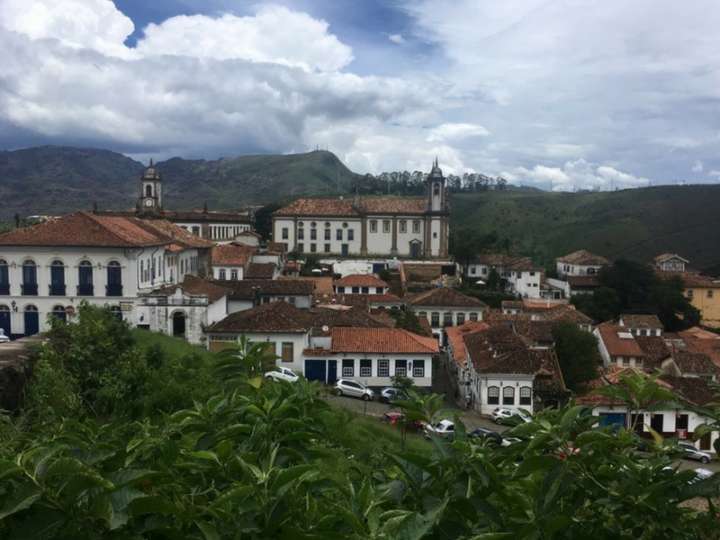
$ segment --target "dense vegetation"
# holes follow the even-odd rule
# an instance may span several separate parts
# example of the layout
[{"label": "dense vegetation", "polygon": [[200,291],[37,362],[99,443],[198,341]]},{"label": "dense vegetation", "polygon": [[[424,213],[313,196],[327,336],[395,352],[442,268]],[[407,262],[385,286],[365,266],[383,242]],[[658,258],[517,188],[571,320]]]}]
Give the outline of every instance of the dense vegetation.
[{"label": "dense vegetation", "polygon": [[580,295],[573,297],[572,302],[581,310],[597,321],[605,321],[616,318],[622,313],[637,313],[656,314],[667,331],[678,331],[698,324],[700,319],[699,311],[693,307],[683,293],[683,286],[680,278],[660,279],[651,267],[645,264],[623,259],[619,259],[610,266],[602,269],[598,275],[601,286],[591,295]]},{"label": "dense vegetation", "polygon": [[[206,353],[183,354],[186,344],[130,331],[107,311],[83,306],[78,324],[56,323],[41,355],[23,414],[16,418],[6,417],[0,430],[0,537],[15,539],[311,539],[381,539],[622,538],[718,538],[715,506],[699,511],[683,502],[717,496],[718,479],[691,482],[694,472],[668,469],[677,453],[669,442],[650,443],[641,455],[633,432],[591,428],[595,421],[582,406],[546,411],[530,423],[512,429],[523,440],[504,449],[467,436],[459,422],[456,441],[425,441],[410,433],[405,445],[395,429],[329,406],[314,383],[270,383],[257,376],[263,361],[260,347],[243,344],[233,362],[227,353],[217,359]],[[412,393],[402,405],[408,421],[437,417],[441,401],[437,396]],[[629,386],[627,400],[639,394],[658,397],[652,380]]]}]

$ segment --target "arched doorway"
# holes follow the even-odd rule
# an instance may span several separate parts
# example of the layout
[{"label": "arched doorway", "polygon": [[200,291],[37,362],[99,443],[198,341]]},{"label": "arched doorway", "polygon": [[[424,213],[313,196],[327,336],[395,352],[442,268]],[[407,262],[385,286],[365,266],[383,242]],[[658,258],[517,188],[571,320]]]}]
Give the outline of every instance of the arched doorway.
[{"label": "arched doorway", "polygon": [[416,239],[410,241],[409,245],[410,249],[410,257],[416,259],[421,258],[422,254],[422,242]]},{"label": "arched doorway", "polygon": [[33,305],[27,305],[24,309],[24,335],[28,336],[36,334],[39,332],[39,313],[37,307]]},{"label": "arched doorway", "polygon": [[6,337],[11,337],[11,311],[9,307],[5,305],[0,305],[0,328],[4,333]]},{"label": "arched doorway", "polygon": [[173,336],[178,337],[184,338],[186,333],[186,314],[182,311],[176,311],[172,316],[172,328]]},{"label": "arched doorway", "polygon": [[52,315],[58,319],[63,320],[61,321],[67,322],[67,314],[66,309],[63,305],[57,305],[53,307],[52,311]]}]

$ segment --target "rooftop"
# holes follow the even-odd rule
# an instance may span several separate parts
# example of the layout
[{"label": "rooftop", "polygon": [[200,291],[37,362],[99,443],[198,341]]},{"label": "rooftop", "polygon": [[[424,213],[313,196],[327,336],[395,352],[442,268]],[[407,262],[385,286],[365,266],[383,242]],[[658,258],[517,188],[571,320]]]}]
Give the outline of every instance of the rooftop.
[{"label": "rooftop", "polygon": [[611,357],[633,357],[640,358],[646,355],[638,343],[626,328],[610,323],[604,323],[597,326],[597,330],[604,345]]},{"label": "rooftop", "polygon": [[467,321],[461,325],[446,328],[446,333],[453,360],[462,368],[466,367],[467,357],[467,352],[464,340],[465,336],[489,328],[488,324],[484,322]]},{"label": "rooftop", "polygon": [[225,244],[223,245],[217,245],[212,248],[211,255],[211,264],[217,266],[240,266],[245,267],[250,260],[252,256],[258,249],[251,246],[231,244]]},{"label": "rooftop", "polygon": [[644,329],[663,329],[663,326],[656,314],[620,314],[619,319],[621,326],[633,329],[637,328]]},{"label": "rooftop", "polygon": [[592,253],[586,250],[580,249],[557,259],[558,262],[569,264],[587,266],[603,266],[611,264],[607,258]]},{"label": "rooftop", "polygon": [[230,299],[237,300],[254,300],[256,296],[256,290],[259,295],[279,296],[297,296],[312,295],[314,291],[314,283],[311,281],[296,279],[268,280],[270,279],[246,279],[238,281],[224,281],[216,280],[215,283],[231,290]]},{"label": "rooftop", "polygon": [[310,330],[312,323],[308,313],[282,301],[277,301],[260,305],[252,309],[236,312],[229,315],[222,320],[210,326],[206,332],[210,333],[304,333]]},{"label": "rooftop", "polygon": [[166,286],[152,291],[146,296],[169,296],[174,294],[178,289],[182,290],[184,294],[192,296],[207,296],[210,304],[229,294],[230,290],[215,283],[193,275],[186,275],[182,283]]},{"label": "rooftop", "polygon": [[423,292],[407,296],[405,299],[407,304],[415,306],[457,307],[464,307],[482,310],[486,309],[487,305],[477,298],[463,294],[452,288],[446,287],[438,287]]},{"label": "rooftop", "polygon": [[373,274],[352,274],[341,278],[333,282],[333,286],[352,287],[380,287],[387,288],[388,284]]},{"label": "rooftop", "polygon": [[393,328],[372,328],[336,327],[332,329],[331,348],[332,352],[368,353],[405,354],[439,354],[438,340],[433,337],[426,337],[420,336],[403,329]]},{"label": "rooftop", "polygon": [[274,212],[274,216],[344,217],[357,217],[368,214],[407,215],[421,215],[427,212],[427,199],[423,197],[363,197],[359,198],[301,198]]},{"label": "rooftop", "polygon": [[246,275],[246,279],[253,279],[272,280],[275,274],[276,267],[274,263],[250,263],[247,270]]}]

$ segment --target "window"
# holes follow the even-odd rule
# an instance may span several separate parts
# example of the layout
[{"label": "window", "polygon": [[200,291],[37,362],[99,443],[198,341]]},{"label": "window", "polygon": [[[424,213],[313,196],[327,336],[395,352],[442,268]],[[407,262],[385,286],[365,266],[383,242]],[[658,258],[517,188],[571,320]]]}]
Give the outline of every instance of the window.
[{"label": "window", "polygon": [[51,264],[51,277],[49,294],[52,296],[65,296],[65,268],[63,262],[59,260],[54,260]]},{"label": "window", "polygon": [[30,295],[34,296],[37,295],[37,268],[34,261],[28,260],[23,263],[22,272],[23,279],[22,286],[22,295]]},{"label": "window", "polygon": [[67,319],[67,314],[65,308],[61,305],[57,305],[53,307],[52,311],[52,315],[57,318],[61,320],[66,321]]},{"label": "window", "polygon": [[475,312],[471,312],[469,315],[469,320],[475,322],[478,320],[478,314]]},{"label": "window", "polygon": [[347,240],[349,241],[353,241],[354,239],[354,230],[352,229],[348,229],[347,234]]},{"label": "window", "polygon": [[116,261],[112,261],[108,263],[107,270],[107,296],[122,296],[123,289],[122,276],[122,269],[120,263]]},{"label": "window", "polygon": [[328,241],[331,240],[331,230],[329,229],[325,229],[324,232],[324,240]]},{"label": "window", "polygon": [[400,220],[399,223],[399,232],[402,233],[406,233],[407,231],[407,221],[405,220]]},{"label": "window", "polygon": [[403,377],[407,376],[407,361],[405,360],[396,360],[395,363],[395,373],[394,373],[396,377]]},{"label": "window", "polygon": [[331,226],[330,222],[325,222],[324,225],[325,228],[329,229]]},{"label": "window", "polygon": [[289,237],[289,228],[285,227],[283,228],[282,229],[282,238],[283,240],[287,240]]},{"label": "window", "polygon": [[311,253],[316,253],[317,251],[317,245],[315,243],[311,243],[310,245],[310,249]]},{"label": "window", "polygon": [[227,279],[226,274],[226,270],[224,269],[220,269],[219,272],[219,279],[221,280],[225,280]]},{"label": "window", "polygon": [[7,262],[3,259],[0,259],[0,294],[4,295],[8,295],[10,286],[9,283],[9,274]]},{"label": "window", "polygon": [[324,246],[324,252],[326,253],[330,253],[331,249],[331,244],[327,243],[325,243]]},{"label": "window", "polygon": [[372,359],[360,359],[360,376],[363,377],[368,377],[368,378],[372,376]]},{"label": "window", "polygon": [[369,287],[362,287],[361,290],[362,294],[369,294]]},{"label": "window", "polygon": [[707,293],[707,298],[713,298],[713,292],[715,291],[711,290],[708,290]]},{"label": "window", "polygon": [[282,362],[293,362],[294,358],[294,344],[291,342],[281,342],[281,356]]},{"label": "window", "polygon": [[503,405],[514,405],[515,400],[514,397],[515,392],[514,388],[510,386],[503,387]]},{"label": "window", "polygon": [[310,234],[310,239],[313,240],[317,240],[317,230],[315,229],[311,229]]},{"label": "window", "polygon": [[372,233],[376,233],[377,231],[377,220],[370,220],[369,225],[370,223],[370,232]]},{"label": "window", "polygon": [[413,377],[417,378],[421,378],[425,376],[425,367],[424,360],[414,360],[413,365]]},{"label": "window", "polygon": [[238,272],[236,269],[232,269],[234,270],[231,270],[231,280],[235,281],[238,280]]},{"label": "window", "polygon": [[416,234],[419,233],[420,233],[420,221],[418,220],[413,220],[412,227],[412,232]]},{"label": "window", "polygon": [[304,245],[303,243],[299,243],[297,244],[298,248],[298,252],[303,253],[304,251]]},{"label": "window", "polygon": [[688,289],[687,292],[687,298],[692,300],[694,291],[692,289]]},{"label": "window", "polygon": [[452,313],[450,312],[445,312],[443,315],[443,326],[445,327],[452,326],[453,324],[453,320]]},{"label": "window", "polygon": [[390,220],[383,220],[383,233],[390,233],[391,228],[391,224]]},{"label": "window", "polygon": [[499,387],[495,386],[489,386],[487,392],[487,403],[491,405],[495,405],[499,404]]},{"label": "window", "polygon": [[351,287],[353,288],[351,289],[353,294],[359,294],[360,292],[360,288],[356,286],[355,287]]},{"label": "window", "polygon": [[688,414],[678,414],[676,420],[676,430],[683,430],[687,431],[688,429],[689,423],[689,419]]},{"label": "window", "polygon": [[421,311],[417,313],[417,316],[418,318],[427,319],[427,313],[423,311]]},{"label": "window", "polygon": [[439,196],[440,194],[440,186],[438,183],[434,183],[433,186],[433,192],[434,196]]},{"label": "window", "polygon": [[311,222],[311,228],[314,228],[312,229],[316,228],[317,224],[316,222]]},{"label": "window", "polygon": [[343,230],[341,229],[336,229],[336,240],[341,241],[342,241],[343,237]]},{"label": "window", "polygon": [[342,359],[342,377],[354,377],[354,359]]},{"label": "window", "polygon": [[303,240],[304,238],[304,229],[300,228],[299,230],[298,228],[298,239]]},{"label": "window", "polygon": [[78,269],[78,296],[92,296],[94,293],[94,288],[93,269],[90,261],[85,260],[80,262]]},{"label": "window", "polygon": [[527,386],[520,387],[520,405],[531,405],[532,397],[532,392],[531,388]]},{"label": "window", "polygon": [[288,298],[288,303],[292,304],[290,305],[295,305],[296,303],[296,298],[295,296],[291,296],[289,297]]},{"label": "window", "polygon": [[457,324],[458,325],[462,325],[465,321],[465,313],[460,312],[456,314]]},{"label": "window", "polygon": [[379,361],[378,359],[377,376],[380,377],[389,377],[389,360],[385,359],[380,359]]},{"label": "window", "polygon": [[431,315],[431,326],[434,327],[438,327],[440,324],[440,316],[438,312],[432,312]]}]

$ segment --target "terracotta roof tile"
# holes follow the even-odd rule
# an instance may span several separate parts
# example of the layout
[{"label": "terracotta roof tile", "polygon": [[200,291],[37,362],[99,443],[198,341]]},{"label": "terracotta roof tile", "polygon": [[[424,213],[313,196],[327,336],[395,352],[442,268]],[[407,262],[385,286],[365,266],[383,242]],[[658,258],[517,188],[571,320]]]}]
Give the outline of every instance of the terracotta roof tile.
[{"label": "terracotta roof tile", "polygon": [[483,310],[487,308],[486,304],[477,298],[466,295],[448,287],[438,287],[406,297],[406,301],[409,305],[420,306],[453,307],[474,308],[479,310]]},{"label": "terracotta roof tile", "polygon": [[635,336],[635,340],[645,354],[644,365],[645,369],[649,369],[653,370],[660,367],[660,365],[663,361],[671,356],[671,351],[667,346],[664,339],[658,336]]},{"label": "terracotta roof tile", "polygon": [[646,329],[663,329],[663,326],[657,315],[651,314],[621,314],[618,321],[622,321],[622,326],[633,329],[637,328]]},{"label": "terracotta roof tile", "polygon": [[708,355],[699,352],[681,351],[676,351],[673,355],[673,359],[680,370],[683,374],[710,375],[718,374],[719,370]]},{"label": "terracotta roof tile", "polygon": [[337,327],[332,329],[331,348],[333,352],[369,353],[408,354],[438,354],[440,350],[436,338],[419,336],[403,329],[393,328],[353,328]]},{"label": "terracotta roof tile", "polygon": [[333,284],[336,288],[338,286],[349,287],[379,287],[388,288],[388,284],[378,277],[373,274],[351,274],[334,281]]},{"label": "terracotta roof tile", "polygon": [[597,288],[601,285],[598,277],[591,275],[584,276],[567,276],[565,279],[569,284],[572,289],[588,289]]},{"label": "terracotta roof tile", "polygon": [[271,263],[250,263],[247,270],[246,275],[246,279],[263,279],[272,280],[275,274],[275,264]]},{"label": "terracotta roof tile", "polygon": [[351,217],[369,214],[380,215],[420,215],[427,212],[427,200],[423,197],[363,197],[356,201],[351,198],[304,198],[296,200],[292,203],[274,212],[274,216],[346,216]]},{"label": "terracotta roof tile", "polygon": [[462,368],[466,367],[467,357],[467,352],[464,340],[464,336],[489,328],[488,324],[484,322],[467,321],[461,325],[446,328],[446,333],[451,354],[452,359]]},{"label": "terracotta roof tile", "polygon": [[611,264],[607,258],[592,253],[583,249],[584,250],[579,250],[558,258],[556,261],[569,264],[588,266],[602,266]]},{"label": "terracotta roof tile", "polygon": [[192,296],[207,296],[211,304],[212,303],[229,294],[230,290],[215,283],[193,275],[186,275],[182,283],[163,287],[150,292],[147,296],[168,296],[174,294],[176,290],[181,289],[185,293]]},{"label": "terracotta roof tile", "polygon": [[251,246],[228,244],[224,245],[217,245],[212,248],[211,255],[211,259],[212,265],[219,266],[240,266],[245,267],[248,263],[253,255],[258,249]]},{"label": "terracotta roof tile", "polygon": [[[628,328],[623,327],[610,323],[599,324],[597,329],[610,357],[615,357],[619,356],[640,358],[645,356],[644,352],[633,336],[629,332]],[[621,337],[621,333],[624,336],[630,337]]]},{"label": "terracotta roof tile", "polygon": [[301,310],[285,302],[278,301],[263,304],[252,309],[236,312],[229,315],[224,319],[210,326],[206,332],[210,333],[304,333],[309,331],[312,326],[311,318],[307,310]]},{"label": "terracotta roof tile", "polygon": [[258,294],[269,296],[297,296],[312,295],[314,291],[314,282],[296,279],[271,280],[259,279],[245,279],[238,281],[227,281],[215,280],[216,283],[231,290],[230,298],[234,300],[253,300],[255,296],[256,289]]}]

